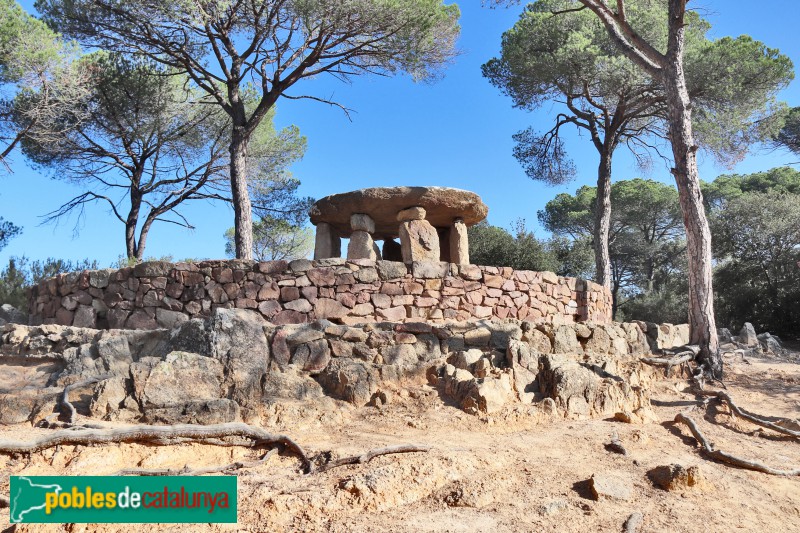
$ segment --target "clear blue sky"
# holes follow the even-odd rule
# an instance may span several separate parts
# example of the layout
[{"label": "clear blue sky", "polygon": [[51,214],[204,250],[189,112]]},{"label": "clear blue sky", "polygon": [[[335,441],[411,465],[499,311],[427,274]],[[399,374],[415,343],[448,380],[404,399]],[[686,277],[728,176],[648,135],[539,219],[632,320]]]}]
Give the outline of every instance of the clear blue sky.
[{"label": "clear blue sky", "polygon": [[[302,182],[301,194],[317,197],[372,186],[431,185],[463,188],[478,193],[489,207],[489,222],[508,228],[513,220],[523,217],[541,238],[547,235],[536,223],[536,212],[558,193],[571,191],[596,181],[597,153],[585,137],[570,136],[567,147],[578,167],[578,179],[565,186],[551,187],[529,180],[512,155],[512,134],[530,125],[546,128],[555,109],[546,108],[533,114],[512,108],[510,100],[502,95],[481,76],[480,65],[498,53],[501,34],[515,23],[522,8],[487,9],[477,0],[460,1],[462,32],[459,45],[463,53],[436,84],[415,84],[406,76],[393,78],[361,77],[348,86],[330,78],[321,78],[302,85],[306,93],[333,98],[356,111],[349,122],[340,110],[310,101],[279,101],[277,125],[297,124],[309,140],[306,158],[291,169]],[[75,185],[52,179],[29,167],[18,152],[11,157],[13,174],[0,176],[0,215],[22,227],[24,232],[0,252],[0,268],[13,256],[25,255],[31,258],[97,259],[104,267],[124,254],[123,226],[100,205],[88,208],[75,233],[75,217],[58,225],[40,225],[41,217],[81,191]],[[704,0],[693,2],[713,24],[713,37],[748,34],[785,53],[800,67],[800,41],[797,37],[800,3],[792,0]],[[224,257],[224,230],[233,225],[232,210],[227,206],[202,202],[183,210],[196,229],[192,232],[167,224],[153,226],[145,253],[150,256],[213,258]],[[753,154],[732,170],[739,173],[756,172],[796,161],[796,157],[780,152]],[[615,156],[614,180],[643,176],[624,149]],[[706,158],[701,161],[701,177],[708,181],[727,171]],[[792,106],[800,105],[800,81],[796,80],[781,96]],[[658,162],[645,177],[672,182],[666,167]],[[25,0],[21,4],[30,11],[32,2]]]}]

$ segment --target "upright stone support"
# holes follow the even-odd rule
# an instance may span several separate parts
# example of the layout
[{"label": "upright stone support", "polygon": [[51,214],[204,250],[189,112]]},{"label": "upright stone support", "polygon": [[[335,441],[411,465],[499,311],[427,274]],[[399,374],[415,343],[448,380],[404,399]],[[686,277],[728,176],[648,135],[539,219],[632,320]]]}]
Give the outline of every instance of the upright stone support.
[{"label": "upright stone support", "polygon": [[458,264],[469,264],[469,249],[467,228],[462,219],[458,218],[454,220],[449,232],[450,262]]},{"label": "upright stone support", "polygon": [[368,259],[375,260],[380,256],[376,252],[377,248],[371,235],[375,230],[375,226],[374,222],[370,216],[365,214],[352,214],[350,219],[352,232],[349,242],[347,256],[348,259]]},{"label": "upright stone support", "polygon": [[314,256],[315,260],[319,259],[336,258],[341,256],[341,239],[333,228],[327,223],[323,222],[319,222],[316,227],[315,247]]},{"label": "upright stone support", "polygon": [[410,263],[416,261],[440,261],[440,244],[437,230],[425,219],[426,211],[423,207],[413,207],[399,212],[397,218],[400,222],[399,233],[403,262]]}]

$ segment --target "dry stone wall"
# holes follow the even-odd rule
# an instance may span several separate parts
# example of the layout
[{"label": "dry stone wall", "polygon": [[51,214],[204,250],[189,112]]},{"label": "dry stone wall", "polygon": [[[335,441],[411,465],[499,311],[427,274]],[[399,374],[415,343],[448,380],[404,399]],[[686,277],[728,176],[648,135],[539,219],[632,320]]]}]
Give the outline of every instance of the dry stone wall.
[{"label": "dry stone wall", "polygon": [[558,276],[551,272],[516,271],[510,268],[431,262],[404,263],[387,261],[331,259],[313,261],[303,259],[290,262],[207,261],[195,263],[148,262],[117,270],[94,270],[63,274],[43,281],[30,290],[30,324],[52,324],[103,329],[142,329],[171,328],[193,318],[209,317],[216,308],[252,309],[274,324],[298,324],[324,318],[342,324],[418,321],[436,322],[510,318],[538,323],[567,324],[587,322],[610,323],[611,296],[603,287],[590,281]]}]

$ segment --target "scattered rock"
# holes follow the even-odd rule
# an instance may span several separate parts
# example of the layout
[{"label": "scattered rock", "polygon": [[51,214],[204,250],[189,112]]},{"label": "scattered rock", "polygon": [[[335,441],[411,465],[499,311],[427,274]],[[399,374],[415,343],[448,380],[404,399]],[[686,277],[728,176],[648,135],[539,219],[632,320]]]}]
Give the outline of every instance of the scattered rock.
[{"label": "scattered rock", "polygon": [[702,487],[705,483],[705,479],[699,466],[693,466],[686,468],[679,464],[672,464],[655,467],[648,472],[648,476],[655,485],[666,491],[675,491]]},{"label": "scattered rock", "polygon": [[4,323],[27,324],[28,322],[28,316],[11,305],[9,304],[2,304],[0,307],[0,318]]},{"label": "scattered rock", "polygon": [[633,495],[633,486],[631,482],[619,475],[604,473],[594,473],[589,481],[591,492],[595,500],[607,499],[629,501]]},{"label": "scattered rock", "polygon": [[746,346],[758,346],[759,342],[754,328],[752,324],[748,322],[745,322],[738,336],[738,342]]}]

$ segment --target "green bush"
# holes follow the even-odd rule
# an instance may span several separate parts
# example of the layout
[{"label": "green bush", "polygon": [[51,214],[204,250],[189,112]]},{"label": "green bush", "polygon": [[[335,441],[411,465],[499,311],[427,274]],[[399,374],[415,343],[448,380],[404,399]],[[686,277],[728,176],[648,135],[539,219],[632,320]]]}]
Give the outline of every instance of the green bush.
[{"label": "green bush", "polygon": [[87,259],[73,262],[68,260],[49,258],[43,261],[38,260],[32,261],[24,257],[11,257],[8,264],[0,273],[0,304],[9,304],[24,312],[28,312],[28,300],[25,288],[36,284],[43,279],[67,272],[98,268],[97,261],[91,261]]}]

